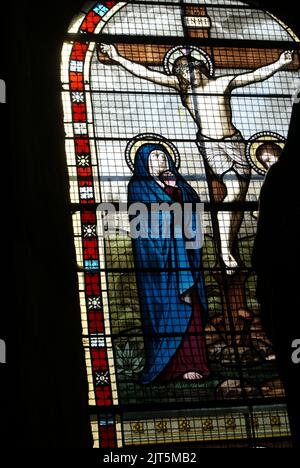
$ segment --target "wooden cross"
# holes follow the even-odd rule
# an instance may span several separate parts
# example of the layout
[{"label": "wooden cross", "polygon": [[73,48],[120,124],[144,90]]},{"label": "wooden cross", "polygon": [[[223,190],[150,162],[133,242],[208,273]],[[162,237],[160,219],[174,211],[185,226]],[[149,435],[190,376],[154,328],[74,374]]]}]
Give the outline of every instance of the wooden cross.
[{"label": "wooden cross", "polygon": [[[271,64],[276,61],[284,50],[276,48],[270,49],[263,49],[236,47],[210,47],[204,46],[200,47],[210,55],[216,68],[245,69],[254,69]],[[124,44],[120,43],[116,45],[119,54],[132,61],[147,66],[161,66],[166,54],[173,46],[172,44],[168,45],[146,44]],[[209,38],[210,34],[211,20],[208,16],[206,7],[186,6],[184,20],[187,32],[189,38]],[[290,70],[298,70],[300,65],[299,55],[296,51],[294,57],[294,62],[287,68]],[[114,63],[105,55],[99,53],[99,60],[104,63]]]}]

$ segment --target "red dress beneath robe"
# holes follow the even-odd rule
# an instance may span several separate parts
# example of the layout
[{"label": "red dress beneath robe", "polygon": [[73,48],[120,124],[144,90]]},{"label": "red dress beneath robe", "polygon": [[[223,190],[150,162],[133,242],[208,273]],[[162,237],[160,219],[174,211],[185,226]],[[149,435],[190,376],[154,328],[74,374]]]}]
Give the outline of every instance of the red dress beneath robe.
[{"label": "red dress beneath robe", "polygon": [[[205,344],[204,332],[202,324],[201,309],[201,305],[196,287],[191,289],[192,309],[192,315],[186,333],[183,337],[181,344],[172,358],[161,374],[157,377],[156,382],[163,382],[183,379],[183,375],[189,372],[195,372],[200,374],[204,377],[208,377],[210,373],[207,361],[206,342]],[[182,198],[180,189],[176,187],[166,186],[165,190],[172,199],[177,202],[182,203]]]}]

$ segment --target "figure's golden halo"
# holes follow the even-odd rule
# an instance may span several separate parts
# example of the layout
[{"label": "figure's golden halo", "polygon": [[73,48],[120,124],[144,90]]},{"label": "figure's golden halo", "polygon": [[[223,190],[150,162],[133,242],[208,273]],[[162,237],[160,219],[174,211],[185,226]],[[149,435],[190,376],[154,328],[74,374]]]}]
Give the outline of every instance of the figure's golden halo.
[{"label": "figure's golden halo", "polygon": [[136,155],[138,151],[144,144],[148,144],[159,145],[163,146],[174,162],[176,169],[179,169],[180,165],[180,155],[175,145],[161,135],[147,133],[138,136],[129,141],[126,148],[125,153],[126,162],[128,166],[133,173],[134,169],[134,163]]},{"label": "figure's golden halo", "polygon": [[257,154],[259,147],[266,143],[273,143],[283,149],[286,143],[286,139],[279,134],[272,132],[261,132],[254,135],[249,139],[246,150],[246,156],[248,161],[251,166],[258,174],[262,175],[266,175],[267,171],[266,169],[258,159]]}]

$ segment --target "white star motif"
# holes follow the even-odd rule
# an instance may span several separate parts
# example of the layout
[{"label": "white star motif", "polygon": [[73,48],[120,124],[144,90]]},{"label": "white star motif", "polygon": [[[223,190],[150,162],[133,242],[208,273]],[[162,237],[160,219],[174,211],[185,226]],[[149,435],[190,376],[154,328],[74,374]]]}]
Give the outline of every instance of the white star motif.
[{"label": "white star motif", "polygon": [[101,308],[101,302],[100,297],[92,297],[88,299],[88,308],[91,309],[97,309]]},{"label": "white star motif", "polygon": [[78,165],[82,167],[88,167],[90,164],[89,160],[89,156],[87,155],[77,155]]},{"label": "white star motif", "polygon": [[72,101],[76,103],[84,103],[84,93],[82,92],[73,92],[72,95]]},{"label": "white star motif", "polygon": [[109,384],[109,375],[108,371],[106,372],[97,372],[95,373],[96,383],[97,386],[104,386]]},{"label": "white star motif", "polygon": [[96,225],[85,225],[84,228],[84,237],[95,237],[97,234],[96,229]]}]

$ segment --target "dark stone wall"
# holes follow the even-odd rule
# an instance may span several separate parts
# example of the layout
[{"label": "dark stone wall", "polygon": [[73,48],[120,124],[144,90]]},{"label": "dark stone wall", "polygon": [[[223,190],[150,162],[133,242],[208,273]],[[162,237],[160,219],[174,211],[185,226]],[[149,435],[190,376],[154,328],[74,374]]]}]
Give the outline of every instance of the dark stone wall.
[{"label": "dark stone wall", "polygon": [[[11,372],[10,389],[13,418],[13,445],[24,447],[52,448],[85,447],[91,446],[91,437],[89,429],[86,374],[81,338],[80,313],[77,290],[77,281],[68,190],[68,182],[64,150],[64,137],[63,118],[60,91],[60,57],[63,40],[70,20],[81,8],[81,1],[63,2],[57,0],[49,3],[23,1],[17,3],[8,17],[9,29],[8,33],[13,35],[9,56],[10,75],[8,85],[9,117],[9,140],[13,157],[12,168],[15,187],[15,201],[8,211],[11,222],[16,217],[15,242],[15,256],[13,270],[13,290],[14,314],[11,318],[8,342],[8,365]],[[10,306],[6,311],[12,314]]]}]

